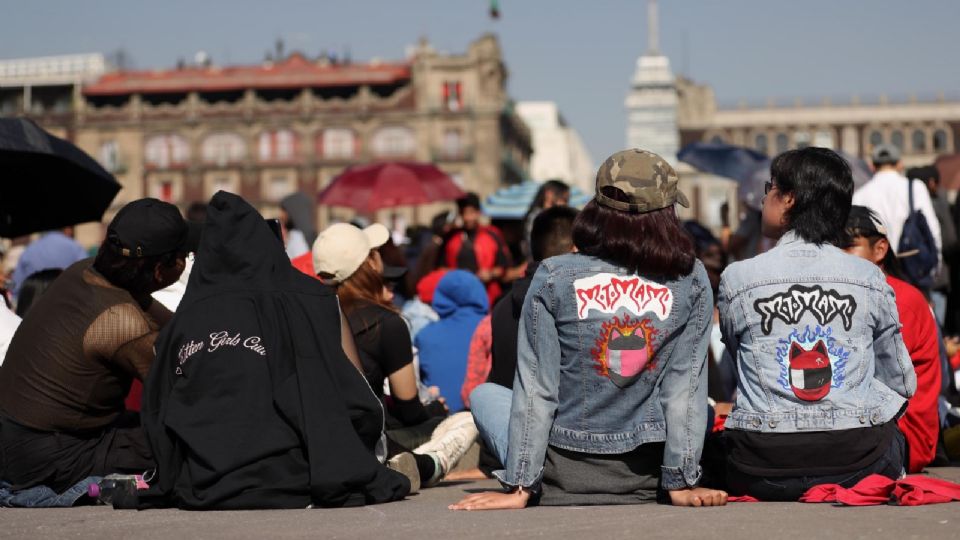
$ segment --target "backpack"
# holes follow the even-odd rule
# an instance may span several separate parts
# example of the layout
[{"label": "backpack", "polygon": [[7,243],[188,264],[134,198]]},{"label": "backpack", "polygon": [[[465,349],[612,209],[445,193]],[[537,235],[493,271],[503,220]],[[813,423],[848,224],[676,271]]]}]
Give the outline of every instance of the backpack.
[{"label": "backpack", "polygon": [[903,254],[899,260],[900,264],[908,282],[923,290],[929,290],[933,284],[933,272],[938,267],[939,259],[936,244],[932,233],[924,215],[914,207],[914,199],[912,189],[912,180],[908,180],[907,185],[910,211],[904,223],[897,251],[898,254]]}]

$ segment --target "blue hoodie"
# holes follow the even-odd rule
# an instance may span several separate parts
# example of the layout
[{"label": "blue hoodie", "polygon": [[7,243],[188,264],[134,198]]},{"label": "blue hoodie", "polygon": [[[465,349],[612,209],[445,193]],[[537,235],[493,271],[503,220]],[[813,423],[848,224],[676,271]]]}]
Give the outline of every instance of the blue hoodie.
[{"label": "blue hoodie", "polygon": [[480,321],[488,312],[489,305],[486,291],[481,281],[471,273],[463,270],[454,270],[447,273],[437,285],[432,305],[441,319],[426,326],[416,337],[414,343],[418,350],[422,382],[428,386],[438,386],[451,412],[456,412],[465,408],[459,393],[466,374],[467,360],[471,338]]}]

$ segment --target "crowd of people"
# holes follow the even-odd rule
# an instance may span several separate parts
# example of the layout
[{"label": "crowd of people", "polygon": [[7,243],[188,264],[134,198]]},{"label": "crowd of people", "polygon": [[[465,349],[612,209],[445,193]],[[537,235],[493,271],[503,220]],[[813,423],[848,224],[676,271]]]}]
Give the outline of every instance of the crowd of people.
[{"label": "crowd of people", "polygon": [[544,183],[519,227],[522,237],[513,244],[483,216],[479,196],[469,193],[425,228],[400,239],[380,223],[336,223],[316,233],[309,199],[298,193],[284,200],[278,227],[240,197],[223,191],[182,215],[176,206],[153,199],[132,201],[113,218],[94,257],[88,258],[67,230],[47,233],[20,253],[0,316],[0,505],[81,504],[92,500],[85,488],[112,474],[136,475],[141,487],[118,507],[214,509],[334,507],[390,502],[439,484],[475,444],[481,447],[480,473],[498,478],[504,489],[474,494],[450,505],[453,510],[517,509],[533,505],[596,505],[658,502],[682,506],[724,506],[731,496],[793,502],[820,484],[851,486],[873,474],[897,480],[958,455],[956,374],[960,363],[956,295],[957,214],[939,191],[935,168],[904,171],[895,146],[873,150],[874,178],[855,192],[850,166],[835,151],[819,148],[794,149],[774,158],[757,229],[765,237],[745,256],[738,234],[716,236],[700,223],[680,221],[675,205],[689,206],[673,167],[659,155],[633,148],[605,159],[596,176],[596,195],[581,211],[567,206],[571,190],[559,180]]}]

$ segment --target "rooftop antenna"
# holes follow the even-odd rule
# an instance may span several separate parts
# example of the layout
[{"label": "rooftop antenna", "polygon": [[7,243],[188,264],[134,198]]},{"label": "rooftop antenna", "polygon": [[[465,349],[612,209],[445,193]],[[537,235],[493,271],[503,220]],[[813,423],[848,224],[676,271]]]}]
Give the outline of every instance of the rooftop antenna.
[{"label": "rooftop antenna", "polygon": [[659,55],[659,39],[658,16],[657,0],[648,0],[648,53],[652,55]]}]

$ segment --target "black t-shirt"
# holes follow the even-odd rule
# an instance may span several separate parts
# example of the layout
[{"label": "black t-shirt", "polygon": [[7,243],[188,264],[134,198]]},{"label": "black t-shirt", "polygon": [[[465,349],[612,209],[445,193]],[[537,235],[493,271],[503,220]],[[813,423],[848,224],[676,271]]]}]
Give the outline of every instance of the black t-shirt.
[{"label": "black t-shirt", "polygon": [[382,306],[365,302],[355,307],[347,316],[355,339],[364,373],[371,387],[378,397],[383,398],[384,392],[384,380],[390,375],[413,362],[412,348],[409,330],[400,315]]},{"label": "black t-shirt", "polygon": [[742,472],[754,476],[769,477],[826,476],[858,471],[865,468],[880,458],[888,449],[898,428],[894,419],[884,425],[843,430],[789,433],[764,433],[730,429],[724,432],[730,464]]}]

